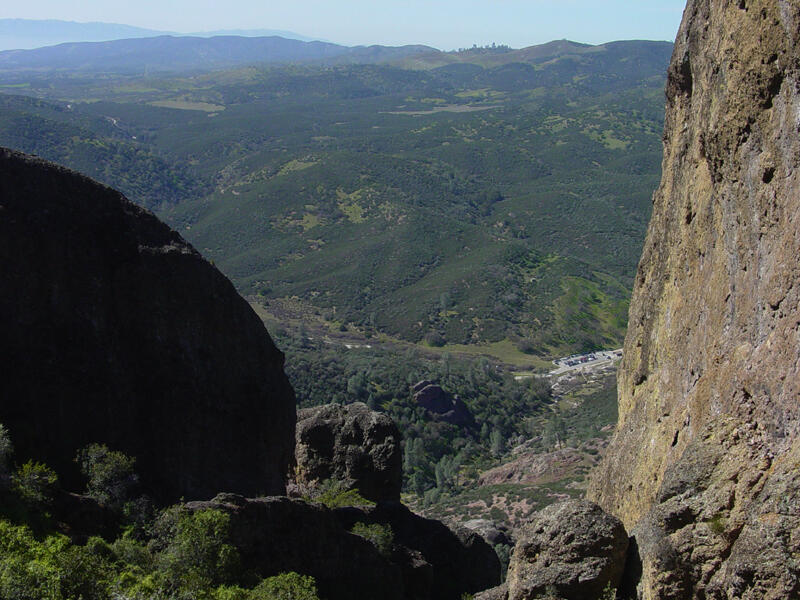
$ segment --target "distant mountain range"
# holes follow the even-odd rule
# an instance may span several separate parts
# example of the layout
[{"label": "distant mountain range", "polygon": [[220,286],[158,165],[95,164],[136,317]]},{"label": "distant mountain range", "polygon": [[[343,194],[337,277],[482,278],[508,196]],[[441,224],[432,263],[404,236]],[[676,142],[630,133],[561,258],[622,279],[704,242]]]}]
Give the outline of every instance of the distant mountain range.
[{"label": "distant mountain range", "polygon": [[6,50],[32,49],[66,43],[110,41],[124,39],[156,37],[166,35],[204,37],[210,37],[222,35],[231,35],[245,37],[258,37],[279,36],[283,38],[304,41],[313,41],[315,39],[289,31],[268,29],[253,29],[219,30],[204,32],[182,33],[163,30],[155,30],[120,24],[97,22],[83,23],[59,20],[0,19],[0,51]]},{"label": "distant mountain range", "polygon": [[[46,72],[55,70],[111,73],[133,75],[218,70],[256,64],[310,63],[320,65],[364,64],[386,64],[419,70],[427,70],[442,67],[465,68],[476,65],[489,68],[518,63],[539,64],[559,58],[584,56],[598,53],[614,55],[620,53],[640,61],[646,54],[659,53],[672,46],[665,42],[616,42],[595,46],[562,40],[516,50],[507,47],[475,48],[454,52],[443,52],[430,46],[412,45],[393,47],[376,45],[350,47],[323,41],[304,41],[275,35],[255,37],[247,37],[263,30],[239,31],[240,35],[190,36],[162,35],[143,37],[149,30],[120,26],[119,33],[128,32],[129,38],[106,41],[73,42],[27,50],[8,50],[0,52],[0,72],[37,70]],[[639,45],[638,52],[631,53],[631,44]],[[3,26],[7,21],[0,21],[0,35]],[[73,24],[90,26],[103,24]]]},{"label": "distant mountain range", "polygon": [[179,37],[163,35],[157,37],[137,38],[100,42],[67,43],[29,50],[9,50],[0,52],[0,71],[19,70],[61,70],[131,74],[221,69],[259,63],[285,63],[335,60],[336,63],[382,63],[412,55],[438,52],[434,48],[423,46],[386,47],[382,46],[350,47],[324,42],[306,42],[274,36],[265,37],[222,36],[210,37]]}]

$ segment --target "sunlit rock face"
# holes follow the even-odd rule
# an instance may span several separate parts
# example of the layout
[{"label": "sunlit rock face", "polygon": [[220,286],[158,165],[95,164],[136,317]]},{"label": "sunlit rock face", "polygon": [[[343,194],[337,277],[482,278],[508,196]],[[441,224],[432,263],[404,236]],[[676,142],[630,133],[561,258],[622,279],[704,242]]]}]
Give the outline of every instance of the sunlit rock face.
[{"label": "sunlit rock face", "polygon": [[800,3],[794,0],[689,0],[669,70],[662,184],[654,196],[654,209],[634,289],[624,355],[619,376],[620,425],[606,457],[591,483],[590,498],[620,518],[635,535],[641,574],[631,584],[641,598],[787,598],[800,596],[800,528],[800,216]]}]

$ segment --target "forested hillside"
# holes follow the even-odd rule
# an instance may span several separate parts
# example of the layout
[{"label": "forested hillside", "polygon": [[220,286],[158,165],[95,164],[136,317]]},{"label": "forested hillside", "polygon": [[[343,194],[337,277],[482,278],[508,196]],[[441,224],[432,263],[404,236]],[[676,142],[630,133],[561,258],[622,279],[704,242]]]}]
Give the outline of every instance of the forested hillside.
[{"label": "forested hillside", "polygon": [[136,197],[176,227],[235,282],[242,293],[269,298],[295,298],[336,326],[436,345],[506,343],[528,352],[549,355],[620,344],[625,327],[630,286],[650,210],[650,193],[658,182],[665,68],[672,45],[652,42],[622,42],[593,47],[563,42],[519,51],[495,47],[436,55],[453,64],[434,68],[424,53],[417,65],[405,58],[391,65],[248,67],[187,77],[97,76],[10,71],[0,76],[3,91],[42,99],[2,96],[0,142],[75,167]]}]

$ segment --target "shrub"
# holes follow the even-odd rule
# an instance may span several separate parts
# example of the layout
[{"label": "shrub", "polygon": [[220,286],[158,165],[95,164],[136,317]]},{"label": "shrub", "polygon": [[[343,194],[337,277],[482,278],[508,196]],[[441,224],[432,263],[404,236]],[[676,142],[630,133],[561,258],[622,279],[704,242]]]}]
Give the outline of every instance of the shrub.
[{"label": "shrub", "polygon": [[424,339],[425,343],[433,347],[442,347],[446,344],[446,340],[439,332],[434,331],[427,333]]},{"label": "shrub", "polygon": [[238,586],[232,586],[222,585],[212,592],[211,597],[214,600],[250,600],[252,597],[252,592]]},{"label": "shrub", "polygon": [[105,444],[92,444],[78,452],[76,459],[80,466],[82,473],[88,478],[87,494],[107,506],[121,510],[125,502],[131,498],[138,484],[138,477],[134,471],[135,459],[127,456],[122,452],[110,450]]},{"label": "shrub", "polygon": [[32,600],[42,598],[57,600],[65,599],[104,600],[108,599],[109,579],[113,571],[108,561],[90,547],[73,546],[64,535],[51,535],[39,542],[28,527],[12,525],[5,521],[0,521],[0,597],[6,600]]},{"label": "shrub", "polygon": [[394,539],[393,531],[389,525],[373,524],[369,525],[359,522],[354,525],[351,532],[366,539],[376,546],[380,554],[387,558],[390,555]]},{"label": "shrub", "polygon": [[710,529],[714,534],[722,536],[726,531],[727,525],[727,521],[722,513],[717,513],[708,521],[708,525]]},{"label": "shrub", "polygon": [[527,339],[523,339],[517,342],[517,349],[522,352],[526,354],[535,354],[537,350],[537,345],[531,340]]},{"label": "shrub", "polygon": [[38,504],[46,504],[50,502],[57,487],[58,479],[56,473],[44,464],[33,461],[28,461],[18,468],[12,479],[15,490],[25,501]]},{"label": "shrub", "polygon": [[174,529],[174,535],[160,555],[159,560],[164,571],[173,586],[191,589],[203,589],[216,585],[233,582],[238,574],[239,568],[239,554],[235,547],[229,544],[229,531],[230,515],[220,510],[209,509],[191,513],[185,512],[181,514]]},{"label": "shrub", "polygon": [[265,579],[250,593],[248,600],[319,600],[316,583],[312,577],[303,575],[293,572],[289,572]]},{"label": "shrub", "polygon": [[343,482],[335,480],[326,480],[320,484],[317,488],[312,490],[305,498],[306,500],[320,503],[329,508],[337,508],[349,506],[373,506],[375,503],[362,497],[357,489],[349,489]]},{"label": "shrub", "polygon": [[106,600],[108,596],[109,585],[112,569],[107,561],[87,547],[69,545],[55,554],[53,561],[57,568],[60,592],[60,596],[65,599],[98,600]]}]

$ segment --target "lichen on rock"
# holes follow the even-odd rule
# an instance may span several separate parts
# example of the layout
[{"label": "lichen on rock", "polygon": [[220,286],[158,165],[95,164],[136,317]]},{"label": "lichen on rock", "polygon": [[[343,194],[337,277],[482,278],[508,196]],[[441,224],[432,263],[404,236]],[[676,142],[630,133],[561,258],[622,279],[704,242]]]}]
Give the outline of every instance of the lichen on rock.
[{"label": "lichen on rock", "polygon": [[609,449],[590,486],[590,497],[622,520],[634,535],[640,575],[629,592],[643,598],[788,598],[800,596],[800,537],[800,489],[797,472],[800,461],[800,179],[800,3],[788,0],[689,0],[679,32],[668,79],[663,174],[636,279],[619,382],[619,425]]}]

